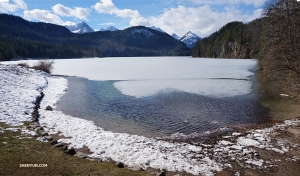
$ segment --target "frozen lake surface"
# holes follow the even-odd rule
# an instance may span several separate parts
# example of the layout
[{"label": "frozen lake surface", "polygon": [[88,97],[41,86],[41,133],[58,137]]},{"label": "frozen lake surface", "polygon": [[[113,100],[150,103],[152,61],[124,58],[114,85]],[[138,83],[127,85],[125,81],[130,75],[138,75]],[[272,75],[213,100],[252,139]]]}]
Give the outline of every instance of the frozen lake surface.
[{"label": "frozen lake surface", "polygon": [[206,131],[212,131],[227,126],[261,123],[267,121],[265,117],[265,111],[258,101],[252,85],[255,81],[254,74],[256,67],[256,60],[234,59],[216,59],[181,57],[136,57],[134,58],[100,58],[90,59],[56,60],[53,73],[59,75],[69,75],[68,80],[69,87],[67,92],[61,99],[58,105],[58,109],[69,115],[94,121],[96,125],[106,130],[115,132],[141,135],[149,137],[162,137],[177,133],[189,134],[194,133],[202,134]]},{"label": "frozen lake surface", "polygon": [[212,59],[183,57],[131,57],[127,58],[109,58],[87,59],[65,60],[56,60],[55,68],[52,74],[57,74],[75,76],[87,78],[91,80],[106,81],[116,81],[113,86],[124,94],[136,97],[147,97],[161,92],[170,91],[180,91],[216,97],[230,97],[238,95],[243,95],[251,92],[251,84],[248,77],[254,74],[248,70],[256,67],[256,60],[221,59]]}]

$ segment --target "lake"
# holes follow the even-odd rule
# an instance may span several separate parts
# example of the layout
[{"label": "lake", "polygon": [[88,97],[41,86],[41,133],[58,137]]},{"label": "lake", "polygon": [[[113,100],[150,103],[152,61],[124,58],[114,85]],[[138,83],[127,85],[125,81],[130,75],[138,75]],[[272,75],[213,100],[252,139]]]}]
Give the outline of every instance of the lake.
[{"label": "lake", "polygon": [[255,76],[255,72],[257,68],[257,61],[248,59],[218,59],[183,57],[125,57],[121,58],[104,58],[61,60],[55,60],[53,74],[62,75],[67,75],[69,87],[67,92],[61,99],[58,105],[58,109],[69,115],[94,121],[97,126],[109,131],[141,135],[149,137],[163,137],[175,134],[182,134],[186,135],[193,134],[201,135],[211,131],[219,130],[220,128],[263,123],[267,121],[265,108],[259,103],[255,88],[258,83]]}]

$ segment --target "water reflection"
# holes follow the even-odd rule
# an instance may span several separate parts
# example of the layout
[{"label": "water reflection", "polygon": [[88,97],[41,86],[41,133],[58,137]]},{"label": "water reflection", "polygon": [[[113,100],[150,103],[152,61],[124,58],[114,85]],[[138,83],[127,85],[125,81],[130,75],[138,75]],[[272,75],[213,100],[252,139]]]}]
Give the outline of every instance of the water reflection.
[{"label": "water reflection", "polygon": [[69,88],[67,92],[61,99],[57,107],[66,114],[94,121],[99,126],[107,130],[115,132],[119,132],[142,135],[149,137],[160,137],[178,132],[188,134],[195,132],[199,133],[210,130],[214,130],[218,128],[231,125],[246,124],[255,124],[265,122],[264,113],[266,112],[252,94],[227,98],[215,98],[202,95],[170,90],[166,90],[156,95],[140,98],[124,95],[114,87],[115,81],[90,81],[84,78],[68,77]]}]

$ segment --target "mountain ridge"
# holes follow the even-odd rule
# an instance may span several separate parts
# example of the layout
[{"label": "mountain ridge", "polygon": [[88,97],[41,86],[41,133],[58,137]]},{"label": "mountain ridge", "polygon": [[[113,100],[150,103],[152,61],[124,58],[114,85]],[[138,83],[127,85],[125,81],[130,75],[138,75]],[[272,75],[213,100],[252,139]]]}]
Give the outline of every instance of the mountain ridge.
[{"label": "mountain ridge", "polygon": [[[71,33],[66,27],[48,23],[27,21],[20,17],[6,14],[0,14],[0,30],[2,31],[0,43],[0,60],[9,60],[13,58],[59,58],[102,57],[123,57],[146,56],[191,56],[191,51],[181,42],[176,40],[169,35],[143,26],[131,27],[123,30],[113,31],[101,31],[79,34]],[[154,35],[150,38],[147,34]]]},{"label": "mountain ridge", "polygon": [[186,44],[188,48],[194,48],[194,47],[198,41],[202,39],[202,38],[195,34],[190,31],[189,30],[186,34],[181,37],[180,38],[179,40]]},{"label": "mountain ridge", "polygon": [[83,34],[84,33],[94,32],[94,30],[85,22],[81,22],[75,25],[70,25],[64,26],[68,29],[73,33]]}]

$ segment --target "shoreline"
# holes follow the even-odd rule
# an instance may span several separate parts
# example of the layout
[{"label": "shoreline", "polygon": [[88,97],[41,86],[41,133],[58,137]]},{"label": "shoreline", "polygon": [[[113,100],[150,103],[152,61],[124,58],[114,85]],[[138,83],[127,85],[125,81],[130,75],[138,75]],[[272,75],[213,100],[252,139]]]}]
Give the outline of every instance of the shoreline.
[{"label": "shoreline", "polygon": [[[41,104],[41,116],[40,121],[46,132],[51,135],[58,134],[65,136],[68,139],[61,139],[57,142],[67,143],[76,149],[88,147],[93,154],[87,155],[92,158],[98,158],[104,161],[110,159],[120,163],[124,163],[128,167],[137,167],[146,170],[150,168],[154,168],[170,174],[175,173],[187,173],[195,175],[201,174],[206,175],[212,175],[224,172],[228,174],[244,173],[240,169],[242,164],[245,170],[250,168],[256,172],[265,172],[274,166],[274,161],[268,160],[264,160],[260,150],[265,150],[269,152],[275,152],[276,155],[283,157],[293,151],[299,151],[300,145],[280,145],[287,143],[278,140],[277,135],[282,132],[288,132],[297,136],[300,119],[284,121],[284,124],[271,125],[271,127],[266,126],[262,128],[247,130],[242,133],[234,132],[229,132],[226,136],[222,135],[209,142],[202,141],[186,143],[161,141],[140,136],[124,134],[112,133],[95,126],[93,122],[64,115],[60,112],[55,111],[55,105],[59,100],[59,98],[67,88],[63,79],[64,78],[46,77],[48,86],[43,89],[45,96]],[[294,158],[296,165],[300,160],[300,156],[296,153],[296,159]],[[47,106],[53,107],[54,111],[45,111]],[[26,72],[22,68],[18,68],[22,72]],[[293,143],[289,140],[289,144]],[[294,139],[299,139],[299,136]]]}]

